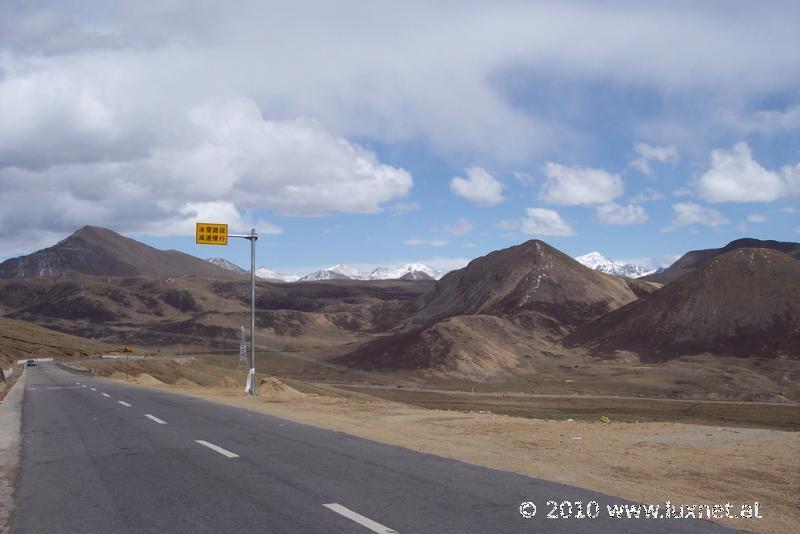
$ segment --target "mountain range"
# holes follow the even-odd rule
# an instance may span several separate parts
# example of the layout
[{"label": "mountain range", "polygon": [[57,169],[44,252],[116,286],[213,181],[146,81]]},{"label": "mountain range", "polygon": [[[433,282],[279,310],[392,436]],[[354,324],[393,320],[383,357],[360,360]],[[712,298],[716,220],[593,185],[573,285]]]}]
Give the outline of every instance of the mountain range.
[{"label": "mountain range", "polygon": [[[263,279],[290,283],[300,281],[339,280],[437,280],[444,276],[445,272],[420,263],[410,263],[397,267],[378,267],[368,272],[363,272],[344,264],[339,264],[307,274],[303,276],[282,274],[264,267],[256,269],[256,276]],[[211,258],[206,261],[226,269],[239,273],[246,273],[250,272],[223,258]]]},{"label": "mountain range", "polygon": [[[256,276],[263,279],[285,282],[329,280],[389,280],[393,279],[416,280],[439,280],[448,272],[433,268],[423,263],[410,263],[395,267],[378,267],[370,271],[364,272],[345,264],[339,264],[304,275],[286,275],[261,266],[256,271]],[[595,251],[575,258],[580,263],[594,270],[621,277],[638,278],[659,272],[663,269],[651,269],[639,265],[614,261]],[[245,273],[249,272],[223,258],[211,258],[206,261],[238,273]]]},{"label": "mountain range", "polygon": [[[256,320],[258,343],[333,364],[361,370],[482,383],[492,380],[532,387],[570,382],[578,375],[586,377],[580,387],[619,394],[620,383],[632,394],[659,391],[661,395],[682,395],[688,391],[699,398],[800,399],[797,383],[800,377],[800,243],[740,239],[720,248],[688,252],[667,270],[638,278],[610,275],[586,266],[541,240],[532,240],[482,256],[434,281],[428,278],[412,283],[387,278],[431,277],[427,266],[416,264],[364,273],[340,264],[291,284],[257,281]],[[245,272],[223,260],[207,261],[174,251],[161,251],[102,228],[84,227],[52,247],[0,263],[0,315],[68,333],[119,344],[132,343],[169,351],[185,346],[238,348],[239,329],[249,317],[249,281]],[[637,367],[643,362],[665,365],[657,368]]]}]

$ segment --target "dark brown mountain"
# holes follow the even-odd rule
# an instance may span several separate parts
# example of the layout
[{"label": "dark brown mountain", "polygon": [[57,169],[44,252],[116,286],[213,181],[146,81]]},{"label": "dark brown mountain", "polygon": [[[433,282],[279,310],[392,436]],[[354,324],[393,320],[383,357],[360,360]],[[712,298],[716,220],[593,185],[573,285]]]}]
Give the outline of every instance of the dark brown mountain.
[{"label": "dark brown mountain", "polygon": [[558,339],[576,327],[637,299],[637,293],[647,294],[660,286],[610,276],[590,269],[542,241],[532,240],[520,245],[497,251],[472,261],[467,267],[450,273],[436,283],[432,291],[420,299],[418,311],[396,329],[394,334],[365,344],[337,361],[346,365],[368,370],[434,368],[466,376],[501,375],[525,364],[523,358],[550,353]]},{"label": "dark brown mountain", "polygon": [[579,329],[567,339],[567,344],[588,346],[601,354],[622,350],[637,352],[643,360],[660,361],[682,355],[708,353],[768,357],[784,354],[800,358],[800,263],[784,253],[764,248],[738,248],[707,261],[701,266],[646,298],[623,307]]},{"label": "dark brown mountain", "polygon": [[671,283],[697,268],[705,262],[715,257],[740,248],[761,248],[775,250],[788,254],[796,259],[800,259],[800,243],[790,242],[782,242],[771,240],[761,240],[750,238],[743,238],[731,242],[722,248],[689,251],[668,268],[660,272],[640,278],[640,280],[666,284]]},{"label": "dark brown mountain", "polygon": [[461,315],[489,315],[511,317],[538,315],[562,325],[572,326],[592,320],[637,298],[628,281],[589,269],[565,254],[539,240],[530,240],[520,245],[493,252],[470,262],[465,268],[451,272],[441,279],[427,297],[419,311],[408,325],[428,325],[443,318]]},{"label": "dark brown mountain", "polygon": [[54,246],[27,255],[7,260],[0,264],[0,278],[30,278],[78,275],[121,277],[149,276],[161,277],[191,275],[230,278],[235,273],[208,262],[174,250],[162,251],[103,228],[91,226],[85,226]]}]

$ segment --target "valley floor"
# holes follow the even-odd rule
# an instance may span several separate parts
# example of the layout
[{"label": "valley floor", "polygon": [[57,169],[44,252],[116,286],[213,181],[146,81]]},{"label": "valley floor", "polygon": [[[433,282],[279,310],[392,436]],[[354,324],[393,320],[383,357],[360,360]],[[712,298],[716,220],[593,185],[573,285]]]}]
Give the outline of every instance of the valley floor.
[{"label": "valley floor", "polygon": [[800,433],[777,430],[696,425],[662,422],[635,423],[533,419],[485,413],[425,409],[379,398],[364,389],[347,391],[332,385],[288,382],[298,388],[283,388],[279,381],[263,383],[260,397],[243,396],[239,383],[203,388],[184,380],[170,387],[145,374],[125,376],[117,370],[114,378],[170,389],[216,402],[243,407],[268,414],[463,461],[588,488],[645,503],[715,504],[759,502],[764,519],[719,521],[737,528],[760,532],[786,532],[795,528],[800,518],[800,498],[797,489],[800,484]]}]

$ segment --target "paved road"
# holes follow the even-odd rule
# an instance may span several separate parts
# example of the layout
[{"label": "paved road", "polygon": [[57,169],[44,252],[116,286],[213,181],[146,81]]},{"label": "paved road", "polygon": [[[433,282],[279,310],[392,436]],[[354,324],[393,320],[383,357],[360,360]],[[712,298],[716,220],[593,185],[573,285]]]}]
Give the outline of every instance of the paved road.
[{"label": "paved road", "polygon": [[[278,532],[400,532],[404,533],[491,532],[721,532],[725,529],[700,520],[609,519],[605,505],[625,502],[620,499],[572,487],[449,460],[185,396],[70,374],[52,365],[42,365],[29,370],[23,406],[22,463],[15,494],[16,507],[11,518],[11,533]],[[598,502],[600,514],[596,519],[547,519],[547,501]],[[521,502],[532,501],[539,507],[534,519],[524,519],[519,512]],[[591,462],[591,458],[575,458],[579,462]]]}]

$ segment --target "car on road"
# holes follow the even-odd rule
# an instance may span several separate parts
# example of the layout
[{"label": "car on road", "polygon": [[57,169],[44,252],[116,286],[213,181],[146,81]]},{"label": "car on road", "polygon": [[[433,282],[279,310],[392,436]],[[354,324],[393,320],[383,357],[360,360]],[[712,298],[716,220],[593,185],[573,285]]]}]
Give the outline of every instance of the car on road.
[{"label": "car on road", "polygon": [[36,366],[36,362],[34,360],[30,359],[28,361],[27,359],[26,366],[29,367]]}]

